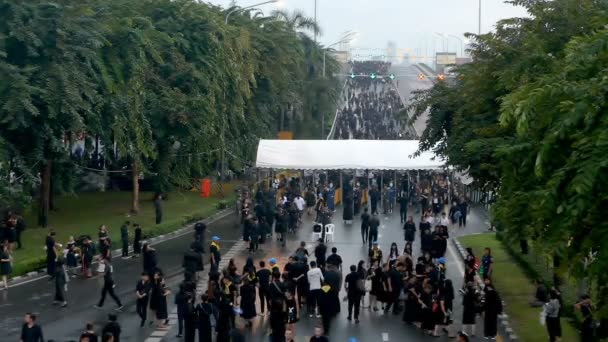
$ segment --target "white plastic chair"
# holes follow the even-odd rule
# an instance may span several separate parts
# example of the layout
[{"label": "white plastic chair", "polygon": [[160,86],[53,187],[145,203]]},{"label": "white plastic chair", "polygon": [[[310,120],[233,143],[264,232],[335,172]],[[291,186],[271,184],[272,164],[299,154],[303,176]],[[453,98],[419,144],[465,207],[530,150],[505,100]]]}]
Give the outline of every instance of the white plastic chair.
[{"label": "white plastic chair", "polygon": [[[313,227],[312,237],[312,241],[317,241],[320,239],[322,239],[323,230],[322,226],[323,227],[320,223],[316,223]],[[319,232],[315,232],[313,228],[317,226],[320,227]]]},{"label": "white plastic chair", "polygon": [[331,241],[334,242],[334,238],[335,226],[334,224],[329,224],[325,225],[325,232],[326,242],[331,234]]}]

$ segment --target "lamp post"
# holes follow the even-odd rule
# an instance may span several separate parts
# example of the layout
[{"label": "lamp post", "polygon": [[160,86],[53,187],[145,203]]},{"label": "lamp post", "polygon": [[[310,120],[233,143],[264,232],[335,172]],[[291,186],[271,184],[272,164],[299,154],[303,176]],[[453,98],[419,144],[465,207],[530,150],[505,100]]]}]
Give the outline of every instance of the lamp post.
[{"label": "lamp post", "polygon": [[[221,161],[220,172],[219,191],[218,191],[220,198],[223,198],[223,184],[225,177],[226,162],[225,157],[226,152],[225,135],[226,119],[226,115],[227,114],[223,113],[222,118],[222,122],[220,135],[221,153],[220,157]],[[266,4],[275,3],[279,2],[279,0],[269,0],[263,2],[244,7],[238,7],[233,9],[226,14],[225,19],[225,24],[228,25],[229,18],[233,13],[241,11]]]},{"label": "lamp post", "polygon": [[479,0],[478,5],[478,35],[481,35],[481,26],[482,8],[482,4],[481,6],[482,1],[480,0]]}]

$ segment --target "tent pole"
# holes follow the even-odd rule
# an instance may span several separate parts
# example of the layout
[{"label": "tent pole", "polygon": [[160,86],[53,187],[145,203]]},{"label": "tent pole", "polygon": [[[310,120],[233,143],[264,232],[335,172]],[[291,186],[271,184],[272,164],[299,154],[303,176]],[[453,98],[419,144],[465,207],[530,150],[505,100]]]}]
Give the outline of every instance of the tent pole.
[{"label": "tent pole", "polygon": [[[381,201],[381,205],[383,202],[383,195],[384,184],[383,179],[384,171],[382,171],[381,174],[380,191],[380,195],[381,195],[380,199]],[[384,211],[385,209],[383,206],[382,210]]]},{"label": "tent pole", "polygon": [[367,190],[366,203],[366,207],[368,207],[370,202],[370,176],[370,171],[368,170],[366,178],[367,178]]},{"label": "tent pole", "polygon": [[340,193],[341,191],[340,202],[338,203],[342,204],[344,203],[343,201],[344,197],[345,193],[344,195],[343,178],[343,174],[342,170],[340,170],[339,179]]}]

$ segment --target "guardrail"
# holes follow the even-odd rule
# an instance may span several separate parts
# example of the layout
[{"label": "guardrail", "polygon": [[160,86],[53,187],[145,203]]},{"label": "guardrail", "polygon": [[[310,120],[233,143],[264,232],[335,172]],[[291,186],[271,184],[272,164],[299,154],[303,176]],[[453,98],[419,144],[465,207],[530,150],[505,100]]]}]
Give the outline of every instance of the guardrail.
[{"label": "guardrail", "polygon": [[[346,77],[343,85],[339,94],[335,113],[331,128],[326,138],[326,140],[332,140],[334,136],[335,132],[337,119],[340,112],[340,107],[342,100],[344,91],[345,91],[348,80]],[[352,73],[352,67],[350,72]]]}]

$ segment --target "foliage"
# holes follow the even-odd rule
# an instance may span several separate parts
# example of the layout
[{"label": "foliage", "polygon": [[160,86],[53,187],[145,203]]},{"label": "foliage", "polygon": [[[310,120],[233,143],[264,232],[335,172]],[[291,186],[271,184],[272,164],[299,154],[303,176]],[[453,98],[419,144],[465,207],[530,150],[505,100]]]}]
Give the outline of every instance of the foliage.
[{"label": "foliage", "polygon": [[511,239],[530,239],[545,256],[561,261],[559,271],[585,281],[600,300],[597,304],[603,317],[608,317],[608,299],[607,276],[608,258],[600,254],[608,250],[608,225],[602,214],[608,206],[607,154],[608,150],[608,118],[607,114],[608,87],[608,5],[604,2],[590,0],[512,1],[529,9],[530,17],[508,19],[499,23],[495,32],[480,36],[470,36],[476,41],[470,50],[474,62],[457,68],[458,76],[453,82],[440,82],[428,91],[420,92],[410,108],[417,115],[428,108],[430,117],[420,145],[422,150],[433,150],[446,158],[452,166],[469,172],[480,186],[499,192],[492,213]]},{"label": "foliage", "polygon": [[[43,202],[51,201],[37,176],[50,174],[49,186],[58,191],[73,190],[75,165],[71,155],[73,144],[83,136],[87,137],[86,154],[90,158],[92,141],[99,141],[106,166],[112,169],[133,169],[133,178],[141,173],[154,178],[157,190],[166,191],[174,187],[189,187],[194,179],[202,177],[217,167],[220,149],[225,147],[232,168],[241,169],[253,158],[258,138],[273,137],[279,128],[295,128],[301,121],[319,122],[320,115],[331,111],[337,96],[337,80],[332,76],[340,67],[331,56],[327,55],[328,79],[321,78],[324,47],[313,41],[303,30],[317,29],[312,21],[299,13],[262,16],[251,11],[235,11],[226,25],[225,16],[231,10],[192,0],[88,0],[75,2],[66,0],[15,1],[0,0],[0,135],[3,147],[3,173],[22,175],[23,192],[28,198],[40,185]],[[1,182],[0,187],[3,195],[7,191],[6,182]]]}]

